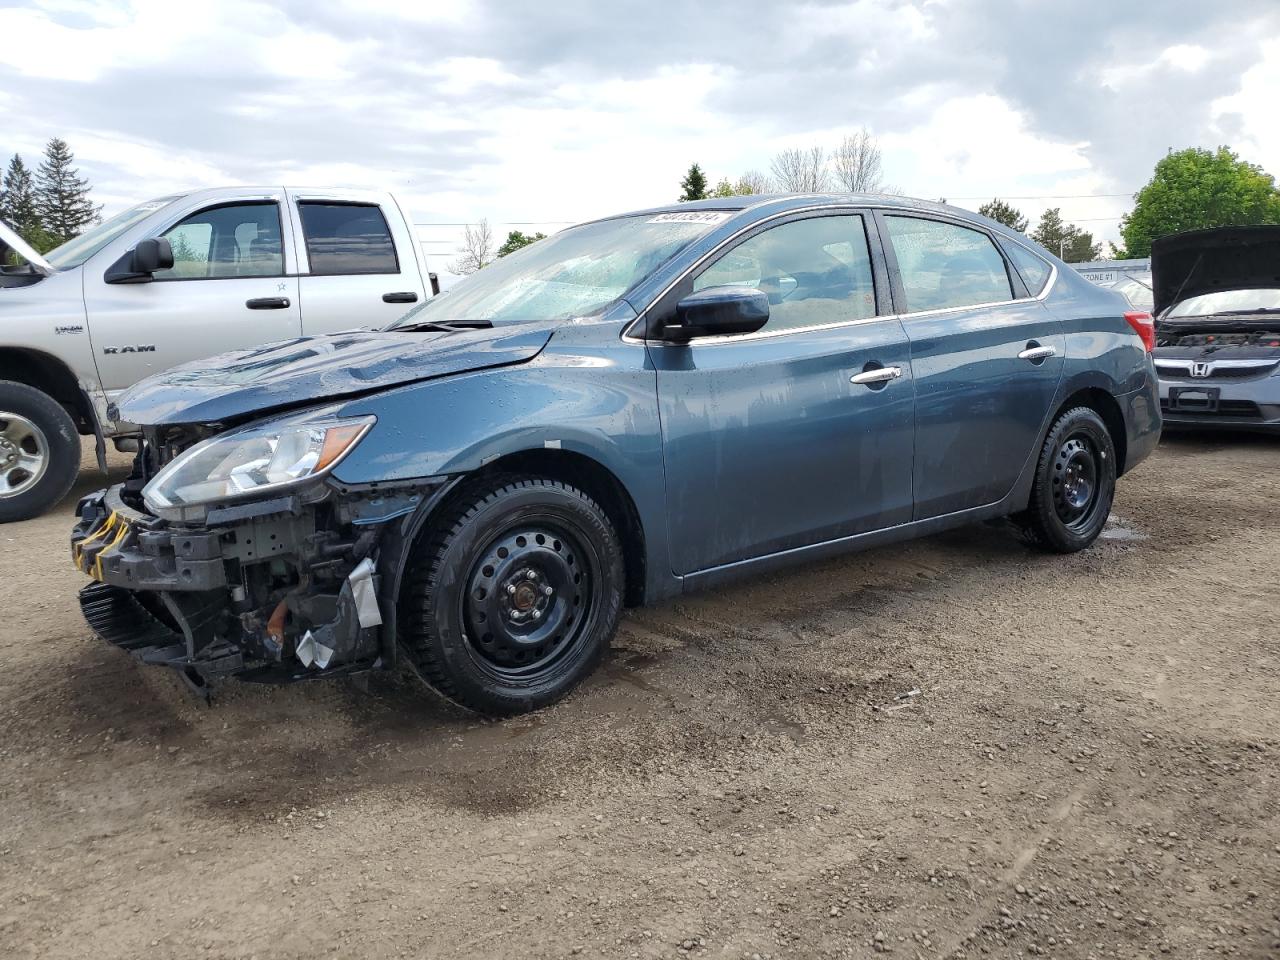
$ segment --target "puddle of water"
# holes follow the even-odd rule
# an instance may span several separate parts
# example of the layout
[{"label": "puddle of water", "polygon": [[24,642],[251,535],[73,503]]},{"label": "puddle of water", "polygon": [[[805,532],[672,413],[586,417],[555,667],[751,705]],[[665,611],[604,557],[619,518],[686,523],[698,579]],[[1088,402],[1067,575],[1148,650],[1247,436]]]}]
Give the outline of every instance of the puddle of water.
[{"label": "puddle of water", "polygon": [[1117,541],[1142,541],[1148,539],[1148,535],[1129,525],[1118,515],[1113,514],[1108,517],[1106,525],[1100,535],[1101,539]]},{"label": "puddle of water", "polygon": [[763,725],[769,732],[788,736],[795,744],[800,744],[806,738],[806,730],[802,725],[784,717],[773,715],[769,715],[763,721]]}]

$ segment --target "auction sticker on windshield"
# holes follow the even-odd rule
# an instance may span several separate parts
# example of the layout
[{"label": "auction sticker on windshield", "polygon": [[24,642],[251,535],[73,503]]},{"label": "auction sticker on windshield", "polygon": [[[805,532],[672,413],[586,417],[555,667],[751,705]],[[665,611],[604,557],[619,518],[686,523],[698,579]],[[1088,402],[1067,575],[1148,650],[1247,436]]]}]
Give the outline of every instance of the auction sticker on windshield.
[{"label": "auction sticker on windshield", "polygon": [[717,224],[729,218],[731,214],[727,212],[703,211],[691,211],[687,212],[664,213],[647,220],[646,223],[682,223]]}]

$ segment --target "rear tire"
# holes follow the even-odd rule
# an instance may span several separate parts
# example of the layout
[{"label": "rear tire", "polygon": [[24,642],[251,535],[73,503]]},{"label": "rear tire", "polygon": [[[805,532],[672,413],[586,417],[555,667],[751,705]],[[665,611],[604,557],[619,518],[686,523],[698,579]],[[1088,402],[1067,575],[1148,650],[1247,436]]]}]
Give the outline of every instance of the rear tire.
[{"label": "rear tire", "polygon": [[79,436],[74,422],[65,409],[45,393],[25,384],[0,380],[0,523],[19,521],[39,516],[63,498],[71,488],[78,475],[80,459]]},{"label": "rear tire", "polygon": [[1067,411],[1056,420],[1046,437],[1038,462],[1028,509],[1014,518],[1032,543],[1046,550],[1063,553],[1077,552],[1091,545],[1101,532],[1109,515],[1115,492],[1116,460],[1114,444],[1105,423],[1092,408],[1078,407]]},{"label": "rear tire", "polygon": [[498,477],[474,484],[459,493],[412,554],[400,603],[401,637],[418,673],[439,692],[464,707],[489,715],[511,715],[538,709],[564,697],[599,665],[617,628],[624,596],[624,568],[619,539],[604,511],[582,491],[553,479]]}]

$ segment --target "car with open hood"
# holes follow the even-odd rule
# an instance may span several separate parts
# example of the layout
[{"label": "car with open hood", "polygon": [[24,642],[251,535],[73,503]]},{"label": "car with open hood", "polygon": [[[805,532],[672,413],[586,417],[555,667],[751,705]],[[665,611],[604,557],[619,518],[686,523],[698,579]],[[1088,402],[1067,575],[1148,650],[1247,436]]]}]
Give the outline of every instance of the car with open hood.
[{"label": "car with open hood", "polygon": [[1005,516],[1045,548],[1066,553],[1088,547],[1104,527],[1118,478],[1149,454],[1160,434],[1150,317],[1095,286],[1019,233],[948,205],[883,196],[784,195],[726,198],[647,210],[580,224],[500,259],[381,330],[297,339],[186,364],[136,385],[119,399],[121,417],[141,426],[142,442],[130,479],[82,500],[71,544],[74,564],[93,579],[79,598],[92,629],[147,662],[176,668],[199,691],[226,677],[275,682],[323,678],[408,664],[434,688],[468,708],[495,715],[534,709],[565,695],[602,660],[624,608],[790,564]]},{"label": "car with open hood", "polygon": [[1157,239],[1151,248],[1157,343],[1154,353],[1165,424],[1176,429],[1218,429],[1280,432],[1280,226],[1231,226],[1183,233]]}]

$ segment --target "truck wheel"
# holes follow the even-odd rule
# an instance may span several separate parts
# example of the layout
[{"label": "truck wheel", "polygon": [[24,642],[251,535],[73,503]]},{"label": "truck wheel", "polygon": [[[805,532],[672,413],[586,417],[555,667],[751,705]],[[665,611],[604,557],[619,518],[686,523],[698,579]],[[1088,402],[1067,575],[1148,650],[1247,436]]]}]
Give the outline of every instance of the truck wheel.
[{"label": "truck wheel", "polygon": [[1047,550],[1064,553],[1076,552],[1090,546],[1101,532],[1110,512],[1115,490],[1116,464],[1114,445],[1104,421],[1092,408],[1078,407],[1063,413],[1051,428],[1042,448],[1028,509],[1014,518],[1033,543]]},{"label": "truck wheel", "polygon": [[25,384],[0,380],[0,523],[36,518],[68,494],[78,474],[80,459],[80,444],[76,426],[64,408],[46,394]]},{"label": "truck wheel", "polygon": [[441,693],[461,705],[484,714],[509,715],[537,709],[562,698],[599,665],[616,630],[623,602],[624,582],[622,552],[616,532],[602,509],[582,491],[554,479],[501,477],[473,486],[461,494],[418,546],[410,562],[400,606],[401,636],[419,674]]}]

